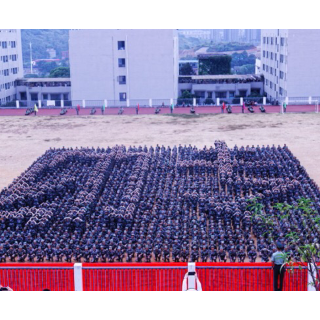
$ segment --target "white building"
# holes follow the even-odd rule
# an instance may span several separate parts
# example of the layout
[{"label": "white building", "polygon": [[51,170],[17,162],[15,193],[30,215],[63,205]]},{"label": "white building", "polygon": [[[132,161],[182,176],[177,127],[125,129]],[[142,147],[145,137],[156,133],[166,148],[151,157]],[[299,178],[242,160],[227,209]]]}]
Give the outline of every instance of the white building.
[{"label": "white building", "polygon": [[244,32],[244,41],[250,43],[260,43],[261,39],[261,29],[245,29]]},{"label": "white building", "polygon": [[240,38],[240,29],[224,29],[223,32],[223,38],[224,42],[239,42]]},{"label": "white building", "polygon": [[261,39],[261,72],[264,76],[265,80],[265,91],[269,98],[281,101],[288,97],[291,99],[295,97],[310,97],[320,96],[320,58],[319,54],[320,46],[320,29],[314,29],[310,30],[302,29],[298,30],[290,29],[268,29],[262,30]]},{"label": "white building", "polygon": [[21,42],[21,31],[17,29],[0,29],[0,105],[5,105],[16,100],[16,96],[15,81],[18,78],[23,76],[22,51]]},{"label": "white building", "polygon": [[98,100],[119,101],[134,104],[143,98],[146,103],[150,99],[173,99],[177,97],[178,87],[179,62],[178,51],[178,37],[177,30],[133,30],[71,30],[69,34],[70,65],[72,86],[71,91],[72,100]]},{"label": "white building", "polygon": [[212,36],[212,32],[211,30],[201,29],[181,29],[180,28],[179,33],[185,36],[186,37],[191,37],[198,38],[206,40],[210,40]]}]

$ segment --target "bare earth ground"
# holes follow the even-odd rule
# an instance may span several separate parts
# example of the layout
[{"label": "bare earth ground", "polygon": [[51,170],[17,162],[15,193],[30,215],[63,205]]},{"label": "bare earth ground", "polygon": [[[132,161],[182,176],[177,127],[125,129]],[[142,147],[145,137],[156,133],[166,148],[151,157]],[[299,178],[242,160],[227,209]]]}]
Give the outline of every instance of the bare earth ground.
[{"label": "bare earth ground", "polygon": [[289,148],[307,170],[311,178],[320,184],[320,114],[237,114],[183,115],[174,115],[102,116],[74,116],[65,117],[53,116],[31,117],[10,117],[4,116],[0,118],[0,189],[7,186],[50,147],[102,147],[113,146],[117,144],[154,146],[157,144],[167,146],[190,144],[200,147],[213,145],[214,141],[218,139],[226,141],[229,147],[236,145],[280,145],[287,144]]}]

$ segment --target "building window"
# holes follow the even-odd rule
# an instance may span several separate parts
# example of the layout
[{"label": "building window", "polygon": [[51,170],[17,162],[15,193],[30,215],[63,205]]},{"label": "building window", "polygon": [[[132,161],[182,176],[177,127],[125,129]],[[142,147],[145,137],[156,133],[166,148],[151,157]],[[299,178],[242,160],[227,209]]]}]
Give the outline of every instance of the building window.
[{"label": "building window", "polygon": [[[205,91],[195,91],[195,94],[196,98],[205,98]],[[224,92],[225,94],[227,93],[225,92]]]},{"label": "building window", "polygon": [[263,70],[265,70],[265,64],[263,64]]},{"label": "building window", "polygon": [[119,84],[126,84],[126,76],[119,76],[118,78]]},{"label": "building window", "polygon": [[280,54],[280,63],[283,63],[284,61],[284,55]]},{"label": "building window", "polygon": [[277,60],[277,53],[274,54],[274,59]]},{"label": "building window", "polygon": [[229,98],[234,98],[235,96],[235,92],[233,91],[229,91]]},{"label": "building window", "polygon": [[274,84],[274,89],[276,92],[276,84]]},{"label": "building window", "polygon": [[3,50],[5,48],[7,48],[7,42],[5,41],[2,42],[2,46]]},{"label": "building window", "polygon": [[18,68],[13,68],[12,72],[13,74],[17,74],[18,72]]},{"label": "building window", "polygon": [[266,37],[263,37],[263,42],[265,45],[266,41]]},{"label": "building window", "polygon": [[31,93],[31,101],[37,101],[38,99],[38,93]]},{"label": "building window", "polygon": [[5,69],[4,72],[4,76],[9,76],[9,69]]},{"label": "building window", "polygon": [[217,99],[218,98],[226,98],[226,92],[224,91],[220,92],[216,92],[215,94]]},{"label": "building window", "polygon": [[265,57],[265,50],[263,50],[263,57]]},{"label": "building window", "polygon": [[285,42],[285,38],[281,37],[280,40],[280,45],[283,46],[284,46]]},{"label": "building window", "polygon": [[212,92],[207,92],[207,98],[211,99],[212,97]]},{"label": "building window", "polygon": [[269,44],[269,37],[267,37],[267,44]]},{"label": "building window", "polygon": [[126,93],[119,93],[119,100],[122,101],[126,101]]},{"label": "building window", "polygon": [[267,50],[266,52],[266,56],[268,59],[269,55],[269,52]]},{"label": "building window", "polygon": [[43,100],[48,100],[48,94],[43,94]]},{"label": "building window", "polygon": [[269,72],[269,68],[266,64],[266,71]]},{"label": "building window", "polygon": [[273,60],[273,54],[274,53],[270,52],[270,59]]},{"label": "building window", "polygon": [[282,97],[283,94],[283,90],[280,86],[279,88],[279,92]]},{"label": "building window", "polygon": [[266,87],[269,83],[268,79],[265,79],[265,81]]},{"label": "building window", "polygon": [[246,97],[247,95],[247,90],[239,90],[239,95],[242,97]]},{"label": "building window", "polygon": [[16,42],[15,41],[11,41],[11,48],[15,48],[16,46]]},{"label": "building window", "polygon": [[125,50],[125,41],[118,41],[118,50]]},{"label": "building window", "polygon": [[125,63],[125,59],[123,58],[119,58],[118,61],[118,66],[121,67],[125,67],[126,66]]},{"label": "building window", "polygon": [[273,39],[275,38],[271,37],[270,40],[271,38],[271,45],[273,45]]},{"label": "building window", "polygon": [[51,94],[51,100],[61,100],[61,95],[59,94]]},{"label": "building window", "polygon": [[63,100],[66,101],[68,100],[69,95],[70,94],[66,93],[64,94],[63,95]]},{"label": "building window", "polygon": [[273,69],[274,68],[270,67],[270,74],[273,75]]},{"label": "building window", "polygon": [[270,88],[272,89],[273,84],[270,80]]},{"label": "building window", "polygon": [[3,56],[2,59],[3,62],[8,62],[8,56],[6,55],[7,56]]},{"label": "building window", "polygon": [[17,61],[17,55],[15,54],[16,55],[12,55],[12,61]]},{"label": "building window", "polygon": [[20,100],[24,100],[23,101],[27,100],[27,96],[26,92],[20,92]]}]

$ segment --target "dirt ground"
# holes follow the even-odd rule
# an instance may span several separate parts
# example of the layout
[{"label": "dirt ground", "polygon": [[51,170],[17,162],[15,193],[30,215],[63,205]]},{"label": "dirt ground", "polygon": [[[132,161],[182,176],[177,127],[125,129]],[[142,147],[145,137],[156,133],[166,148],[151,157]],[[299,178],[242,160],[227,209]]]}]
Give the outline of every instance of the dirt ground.
[{"label": "dirt ground", "polygon": [[241,114],[179,115],[168,115],[109,116],[99,117],[92,116],[66,117],[53,116],[33,117],[8,117],[4,116],[0,118],[0,189],[7,186],[50,147],[99,147],[113,146],[117,144],[132,145],[161,145],[168,146],[190,144],[200,147],[212,145],[216,139],[225,140],[229,146],[238,145],[280,145],[287,144],[289,148],[307,170],[312,179],[320,184],[320,121],[320,114]]}]

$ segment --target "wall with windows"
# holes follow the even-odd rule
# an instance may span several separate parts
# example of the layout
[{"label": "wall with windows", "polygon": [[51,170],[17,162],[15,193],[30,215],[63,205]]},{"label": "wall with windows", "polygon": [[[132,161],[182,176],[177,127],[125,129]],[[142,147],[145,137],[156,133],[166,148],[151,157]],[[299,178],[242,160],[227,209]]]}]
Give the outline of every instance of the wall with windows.
[{"label": "wall with windows", "polygon": [[264,76],[265,80],[265,91],[270,99],[282,100],[286,97],[297,97],[320,96],[320,58],[319,53],[320,41],[320,30],[270,29],[263,29],[261,39],[261,72]]},{"label": "wall with windows", "polygon": [[178,39],[176,30],[70,30],[69,43],[72,90],[72,99],[77,100],[85,99],[90,100],[127,100],[157,98],[176,98],[178,88]]},{"label": "wall with windows", "polygon": [[5,105],[11,102],[16,100],[15,80],[19,77],[23,76],[22,54],[21,39],[21,34],[20,30],[16,29],[0,29],[0,105]]}]

